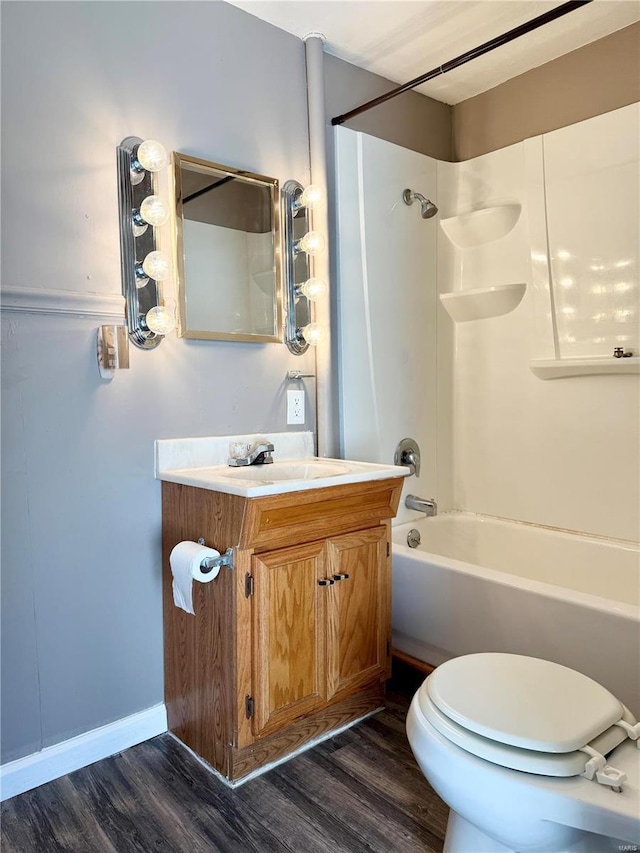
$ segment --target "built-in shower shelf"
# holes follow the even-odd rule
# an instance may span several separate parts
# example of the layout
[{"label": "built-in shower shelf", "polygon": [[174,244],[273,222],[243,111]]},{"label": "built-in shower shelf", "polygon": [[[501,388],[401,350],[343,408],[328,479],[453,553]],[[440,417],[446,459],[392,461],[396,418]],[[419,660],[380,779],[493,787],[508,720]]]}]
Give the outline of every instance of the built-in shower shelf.
[{"label": "built-in shower shelf", "polygon": [[526,289],[526,283],[511,283],[450,293],[440,295],[440,299],[444,307],[455,322],[463,322],[499,316],[513,311],[520,304]]},{"label": "built-in shower shelf", "polygon": [[514,203],[485,208],[447,218],[441,219],[440,224],[448,239],[456,246],[463,249],[470,248],[495,241],[505,236],[511,232],[518,221],[521,211],[521,204]]},{"label": "built-in shower shelf", "polygon": [[634,356],[626,358],[603,357],[593,358],[540,359],[530,361],[530,368],[535,375],[542,379],[551,379],[581,376],[612,374],[640,374],[640,356]]}]

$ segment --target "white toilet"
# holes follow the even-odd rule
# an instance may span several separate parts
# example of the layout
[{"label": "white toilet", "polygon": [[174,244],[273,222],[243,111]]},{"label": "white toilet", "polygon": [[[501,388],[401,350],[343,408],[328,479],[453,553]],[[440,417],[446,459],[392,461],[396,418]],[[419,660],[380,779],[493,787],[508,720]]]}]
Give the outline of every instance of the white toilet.
[{"label": "white toilet", "polygon": [[430,784],[451,809],[444,847],[445,853],[502,853],[506,851],[550,853],[598,853],[640,851],[640,726],[630,712],[605,688],[578,672],[551,662],[525,656],[493,653],[466,655],[444,663],[430,675],[415,694],[407,718],[408,739],[418,763]]}]

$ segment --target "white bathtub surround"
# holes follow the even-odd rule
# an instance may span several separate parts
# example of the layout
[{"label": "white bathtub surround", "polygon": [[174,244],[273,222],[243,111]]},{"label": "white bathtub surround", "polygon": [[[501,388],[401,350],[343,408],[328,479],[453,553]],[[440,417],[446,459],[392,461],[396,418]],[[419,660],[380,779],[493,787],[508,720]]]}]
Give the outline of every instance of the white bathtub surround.
[{"label": "white bathtub surround", "polygon": [[[464,513],[450,513],[393,528],[393,647],[435,665],[459,655],[485,651],[502,651],[548,659],[582,672],[606,687],[637,715],[640,711],[640,604],[640,545],[574,534]],[[405,540],[411,528],[419,529],[423,541],[419,549],[409,549]]]},{"label": "white bathtub surround", "polygon": [[614,347],[621,346],[640,355],[640,292],[638,284],[640,269],[640,242],[638,238],[640,215],[640,103],[546,134],[543,138],[551,287],[555,306],[554,320],[557,330],[559,359],[581,357],[611,357]]},{"label": "white bathtub surround", "polygon": [[547,379],[614,374],[640,374],[640,356],[615,358],[607,357],[547,359],[535,359],[530,361],[530,369],[538,378]]},{"label": "white bathtub surround", "polygon": [[[494,516],[621,539],[640,541],[640,386],[635,358],[613,358],[615,345],[640,354],[640,314],[638,216],[640,105],[633,105],[459,164],[438,164],[438,203],[443,217],[511,201],[523,204],[521,216],[511,231],[500,239],[461,249],[442,233],[438,245],[438,284],[440,293],[465,292],[503,282],[527,281],[527,289],[519,306],[506,315],[454,325],[443,311],[438,315],[439,363],[452,362],[454,394],[449,427],[453,436],[454,508]],[[450,326],[455,350],[442,334]],[[541,377],[562,377],[562,381],[545,382]]]},{"label": "white bathtub surround", "polygon": [[[640,541],[640,384],[637,365],[640,354],[640,310],[638,216],[640,105],[635,104],[461,163],[444,163],[344,128],[337,129],[340,281],[349,284],[341,287],[343,453],[353,459],[390,461],[396,443],[406,435],[417,439],[423,452],[423,473],[404,488],[424,497],[434,496],[442,510],[456,509],[620,539]],[[424,221],[398,199],[405,187],[424,192],[425,185],[440,211],[437,217]],[[613,358],[615,345],[634,352],[634,358]],[[401,508],[399,521],[419,517]],[[501,295],[523,297],[501,305]],[[457,315],[454,323],[441,301]],[[353,316],[363,320],[354,330]]]},{"label": "white bathtub surround", "polygon": [[[441,365],[436,363],[436,247],[438,216],[423,220],[418,205],[407,206],[402,199],[404,188],[437,199],[436,161],[432,158],[339,126],[336,133],[339,258],[342,286],[340,290],[341,411],[341,452],[349,459],[391,464],[398,443],[408,436],[419,442],[422,458],[420,477],[407,478],[397,518],[406,521],[415,515],[404,508],[404,497],[410,492],[429,498],[436,492],[436,406],[437,378]],[[438,490],[438,501],[446,507],[445,486]],[[446,364],[440,374],[446,378]]]},{"label": "white bathtub surround", "polygon": [[20,759],[3,764],[0,768],[0,800],[5,800],[108,757],[167,731],[167,713],[163,702],[153,707],[64,741]]}]

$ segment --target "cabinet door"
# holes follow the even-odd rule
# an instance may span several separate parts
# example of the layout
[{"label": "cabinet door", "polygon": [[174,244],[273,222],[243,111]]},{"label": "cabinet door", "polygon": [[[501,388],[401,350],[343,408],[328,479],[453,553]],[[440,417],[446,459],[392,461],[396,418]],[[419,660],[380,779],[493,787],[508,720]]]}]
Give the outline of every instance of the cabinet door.
[{"label": "cabinet door", "polygon": [[253,557],[254,592],[253,605],[253,660],[254,710],[253,735],[265,735],[282,728],[303,714],[314,710],[326,703],[326,665],[325,642],[326,596],[319,594],[326,591],[317,582],[324,578],[324,541],[271,552]]},{"label": "cabinet door", "polygon": [[327,576],[340,578],[327,591],[327,622],[328,700],[339,694],[352,692],[364,683],[388,676],[390,617],[390,565],[387,553],[388,532],[385,526],[375,528],[330,539],[327,543]]}]

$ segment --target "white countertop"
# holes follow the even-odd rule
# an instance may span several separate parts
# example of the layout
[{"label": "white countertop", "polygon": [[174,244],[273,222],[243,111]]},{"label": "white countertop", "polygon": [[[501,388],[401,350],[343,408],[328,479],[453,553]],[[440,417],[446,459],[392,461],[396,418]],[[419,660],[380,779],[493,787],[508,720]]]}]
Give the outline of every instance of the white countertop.
[{"label": "white countertop", "polygon": [[257,497],[407,476],[410,470],[406,467],[356,461],[313,457],[313,442],[311,433],[263,434],[259,436],[274,444],[273,463],[235,468],[227,465],[228,449],[231,442],[256,440],[257,436],[227,436],[156,441],[156,479],[247,497]]}]

